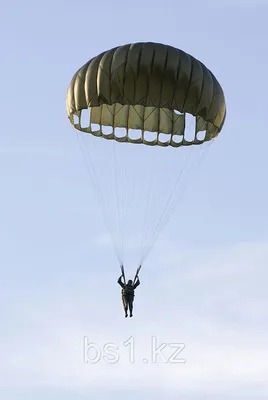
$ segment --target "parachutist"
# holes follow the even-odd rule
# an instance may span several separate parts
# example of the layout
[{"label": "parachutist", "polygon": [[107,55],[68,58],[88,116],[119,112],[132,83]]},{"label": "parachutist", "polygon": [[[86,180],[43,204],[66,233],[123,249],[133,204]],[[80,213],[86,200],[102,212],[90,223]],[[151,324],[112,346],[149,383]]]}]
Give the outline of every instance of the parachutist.
[{"label": "parachutist", "polygon": [[122,288],[122,297],[123,305],[125,313],[125,317],[128,317],[128,307],[130,312],[130,317],[134,316],[133,315],[133,305],[134,299],[135,293],[134,295],[135,289],[140,285],[140,281],[138,276],[137,279],[135,283],[134,284],[132,280],[128,280],[127,284],[123,283],[122,280],[123,274],[119,277],[118,282],[118,283]]}]

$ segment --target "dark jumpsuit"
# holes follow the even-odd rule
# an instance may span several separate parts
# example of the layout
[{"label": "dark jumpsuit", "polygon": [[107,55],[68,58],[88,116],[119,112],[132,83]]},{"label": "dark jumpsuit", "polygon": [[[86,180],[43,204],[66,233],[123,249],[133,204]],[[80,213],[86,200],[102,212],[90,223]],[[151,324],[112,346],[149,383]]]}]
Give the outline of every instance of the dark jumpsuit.
[{"label": "dark jumpsuit", "polygon": [[140,285],[139,277],[134,285],[124,284],[122,281],[122,276],[120,276],[120,278],[118,280],[119,285],[122,287],[122,299],[124,307],[126,314],[129,306],[130,313],[132,314],[134,297],[135,296],[134,293],[135,289]]}]

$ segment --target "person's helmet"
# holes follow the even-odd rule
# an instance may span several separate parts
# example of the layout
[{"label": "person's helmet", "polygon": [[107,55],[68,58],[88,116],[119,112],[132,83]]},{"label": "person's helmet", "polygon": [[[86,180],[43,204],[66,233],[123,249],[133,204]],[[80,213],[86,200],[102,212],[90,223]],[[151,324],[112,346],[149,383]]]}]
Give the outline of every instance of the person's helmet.
[{"label": "person's helmet", "polygon": [[132,283],[132,280],[128,280],[128,284],[127,282],[128,285],[132,285],[133,281]]}]

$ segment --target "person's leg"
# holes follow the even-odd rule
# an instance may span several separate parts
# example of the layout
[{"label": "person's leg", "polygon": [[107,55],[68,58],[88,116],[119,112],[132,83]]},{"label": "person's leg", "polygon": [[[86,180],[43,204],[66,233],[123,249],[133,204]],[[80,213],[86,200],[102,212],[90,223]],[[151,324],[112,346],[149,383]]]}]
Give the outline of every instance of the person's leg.
[{"label": "person's leg", "polygon": [[125,313],[125,317],[129,316],[128,315],[128,302],[126,296],[122,296],[123,304]]},{"label": "person's leg", "polygon": [[131,318],[133,315],[133,306],[134,296],[129,296],[129,302],[130,316]]}]

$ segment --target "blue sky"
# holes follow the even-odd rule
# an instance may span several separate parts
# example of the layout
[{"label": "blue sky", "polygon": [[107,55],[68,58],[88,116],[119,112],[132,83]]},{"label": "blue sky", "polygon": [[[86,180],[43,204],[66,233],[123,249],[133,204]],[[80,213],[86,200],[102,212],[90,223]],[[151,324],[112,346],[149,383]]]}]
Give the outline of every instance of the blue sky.
[{"label": "blue sky", "polygon": [[[268,163],[266,154],[268,142],[266,117],[268,81],[267,26],[268,5],[266,1],[246,0],[168,2],[74,1],[51,2],[13,1],[1,3],[1,77],[2,111],[0,157],[1,191],[0,206],[1,272],[0,293],[2,322],[0,329],[0,392],[5,400],[30,399],[82,400],[86,398],[113,399],[133,398],[157,399],[267,399],[268,353],[268,303],[267,284],[268,246],[267,177]],[[193,55],[211,69],[224,89],[227,105],[227,119],[223,130],[207,154],[197,177],[187,192],[149,257],[141,274],[142,284],[137,292],[134,318],[125,321],[121,306],[120,289],[116,283],[119,273],[118,264],[83,164],[75,132],[68,120],[65,108],[65,97],[70,80],[77,69],[95,55],[112,47],[138,41],[152,41],[173,45]],[[143,363],[142,359],[148,357],[153,336],[160,343],[185,343],[185,348],[181,354],[186,360],[186,364]],[[120,361],[111,365],[102,360],[96,364],[84,363],[84,336],[99,346],[111,341],[119,346]],[[130,336],[134,339],[136,362],[130,364],[124,343]]]}]

